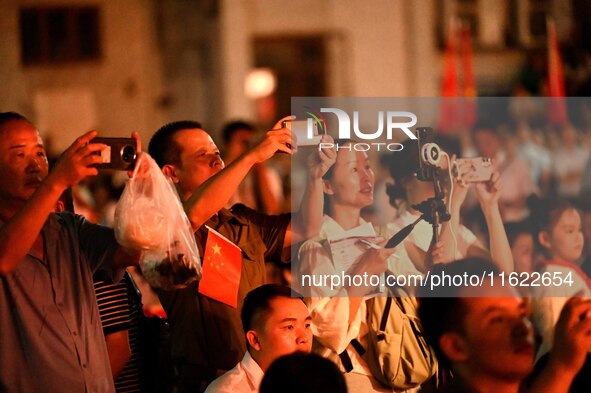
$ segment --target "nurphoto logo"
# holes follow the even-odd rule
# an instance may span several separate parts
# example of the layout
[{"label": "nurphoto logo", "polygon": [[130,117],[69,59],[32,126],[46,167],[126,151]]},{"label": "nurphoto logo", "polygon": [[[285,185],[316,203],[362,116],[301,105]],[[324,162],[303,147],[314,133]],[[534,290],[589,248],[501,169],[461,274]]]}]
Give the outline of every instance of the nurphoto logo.
[{"label": "nurphoto logo", "polygon": [[[346,143],[341,146],[336,142],[318,142],[318,150],[331,148],[352,150],[359,151],[367,151],[371,149],[393,151],[400,151],[404,147],[399,143],[391,142],[395,131],[402,131],[409,139],[417,139],[415,134],[409,129],[417,124],[417,117],[414,113],[406,111],[377,111],[377,130],[369,132],[362,131],[360,125],[360,118],[359,111],[352,111],[352,121],[348,113],[341,109],[332,107],[328,108],[320,108],[320,113],[328,113],[336,116],[338,127],[338,140],[351,140],[353,134],[355,139],[367,141],[369,142]],[[318,129],[321,128],[326,133],[326,121],[322,115],[318,116],[310,112],[306,112],[313,117],[307,118],[307,127],[306,138],[311,141],[318,138]],[[384,137],[384,131],[387,142],[378,142],[376,141]]]}]

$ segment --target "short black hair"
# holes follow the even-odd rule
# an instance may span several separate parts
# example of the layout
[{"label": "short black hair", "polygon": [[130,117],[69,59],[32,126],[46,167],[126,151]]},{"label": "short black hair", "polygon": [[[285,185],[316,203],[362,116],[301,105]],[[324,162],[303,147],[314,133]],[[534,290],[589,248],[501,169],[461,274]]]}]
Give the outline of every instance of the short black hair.
[{"label": "short black hair", "polygon": [[532,236],[534,235],[534,228],[532,223],[530,219],[525,219],[525,220],[514,222],[509,222],[504,224],[504,228],[506,233],[509,244],[512,247],[519,236],[524,234],[528,234]]},{"label": "short black hair", "polygon": [[270,302],[274,299],[280,297],[290,298],[299,297],[287,286],[276,284],[265,284],[250,291],[245,297],[241,312],[241,319],[243,328],[245,333],[252,330],[255,318],[262,313],[267,313],[271,311]]},{"label": "short black hair", "polygon": [[535,231],[536,237],[539,232],[546,231],[550,233],[561,217],[564,212],[571,209],[578,211],[576,206],[566,199],[553,197],[545,198],[541,198],[536,195],[532,195],[526,199]]},{"label": "short black hair", "polygon": [[380,159],[381,164],[386,168],[394,181],[398,183],[402,180],[413,176],[420,169],[419,147],[418,140],[408,139],[402,142],[403,149],[399,151],[384,154]]},{"label": "short black hair", "polygon": [[[352,139],[337,139],[335,140],[334,141],[334,146],[338,146],[337,153],[338,156],[338,151],[343,150],[347,150],[347,149],[342,148],[348,144],[352,144],[356,143],[356,141]],[[333,177],[336,164],[336,162],[335,161],[325,173],[322,177],[323,180],[331,180]]]},{"label": "short black hair", "polygon": [[[442,335],[448,332],[462,332],[467,311],[467,307],[460,295],[467,286],[461,286],[451,285],[431,290],[429,285],[421,286],[417,294],[419,301],[418,313],[426,340],[434,349],[437,357],[444,366],[450,367],[451,365],[439,346],[439,341]],[[445,274],[449,276],[463,276],[466,272],[468,276],[475,275],[479,277],[491,273],[496,277],[500,271],[490,260],[479,258],[466,258],[447,264],[435,264],[431,270],[431,276],[441,277]]]},{"label": "short black hair", "polygon": [[180,148],[175,142],[173,138],[176,133],[182,130],[189,129],[202,129],[202,124],[196,121],[184,120],[166,124],[156,131],[151,138],[148,147],[148,153],[156,162],[161,169],[164,165],[171,164],[178,164],[180,161]]},{"label": "short black hair", "polygon": [[222,129],[222,136],[224,144],[227,145],[230,141],[235,133],[240,130],[247,130],[255,133],[255,127],[251,123],[241,120],[236,120],[238,121],[233,121],[226,124]]},{"label": "short black hair", "polygon": [[0,127],[2,126],[9,121],[14,120],[20,120],[25,121],[31,124],[32,124],[27,118],[20,114],[15,112],[0,112]]},{"label": "short black hair", "polygon": [[[332,215],[332,206],[329,195],[323,192],[323,201],[324,199],[323,208],[323,213],[327,215]],[[334,146],[340,147],[337,150],[337,156],[339,150],[348,150],[341,147],[348,145],[356,143],[356,140],[350,139],[342,138],[344,139],[338,139],[334,140]],[[329,168],[322,177],[323,180],[329,181],[333,179],[336,165],[336,160]]]},{"label": "short black hair", "polygon": [[69,187],[63,191],[58,200],[62,202],[64,206],[64,211],[75,213],[74,201],[73,196],[72,187]]},{"label": "short black hair", "polygon": [[541,198],[536,195],[531,195],[527,200],[527,205],[530,211],[530,216],[532,221],[533,237],[537,249],[544,254],[547,258],[551,257],[549,250],[540,243],[539,234],[544,231],[550,234],[566,210],[575,210],[582,218],[582,214],[576,206],[566,199],[558,197]]},{"label": "short black hair", "polygon": [[413,139],[408,139],[402,142],[403,149],[398,151],[385,154],[380,157],[380,162],[383,167],[387,169],[394,182],[386,185],[386,192],[389,198],[389,203],[394,207],[398,207],[400,200],[405,201],[407,198],[406,191],[402,184],[404,180],[412,178],[420,168],[420,163],[418,141]]},{"label": "short black hair", "polygon": [[265,373],[259,389],[260,393],[274,393],[278,392],[287,393],[347,393],[347,387],[343,375],[335,364],[331,361],[316,354],[310,353],[296,352],[291,354],[285,355],[275,360],[269,367]]}]

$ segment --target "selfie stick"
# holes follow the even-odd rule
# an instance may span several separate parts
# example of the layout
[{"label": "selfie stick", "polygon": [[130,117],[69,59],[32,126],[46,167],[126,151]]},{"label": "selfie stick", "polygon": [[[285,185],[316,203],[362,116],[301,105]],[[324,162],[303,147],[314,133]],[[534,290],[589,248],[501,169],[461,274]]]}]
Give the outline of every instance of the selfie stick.
[{"label": "selfie stick", "polygon": [[417,220],[410,224],[405,227],[389,239],[385,246],[385,248],[393,248],[400,244],[412,231],[418,222],[424,218],[422,216],[417,219]]}]

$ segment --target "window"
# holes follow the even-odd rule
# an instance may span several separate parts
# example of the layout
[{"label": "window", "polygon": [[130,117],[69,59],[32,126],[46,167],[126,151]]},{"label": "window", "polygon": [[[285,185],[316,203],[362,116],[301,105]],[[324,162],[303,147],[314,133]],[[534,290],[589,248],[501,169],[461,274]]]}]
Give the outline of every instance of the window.
[{"label": "window", "polygon": [[99,59],[101,54],[100,39],[99,12],[98,7],[72,7],[30,8],[20,9],[21,62],[25,65],[59,64],[61,63],[94,60]]},{"label": "window", "polygon": [[528,29],[525,34],[527,42],[532,45],[545,45],[546,41],[546,29],[547,19],[550,9],[550,5],[548,0],[530,0],[528,5],[529,7],[526,21]]},{"label": "window", "polygon": [[266,67],[272,69],[277,76],[277,113],[291,113],[291,96],[323,96],[327,95],[326,57],[325,40],[322,35],[312,35],[310,36],[261,37],[256,37],[253,43],[256,67]]}]

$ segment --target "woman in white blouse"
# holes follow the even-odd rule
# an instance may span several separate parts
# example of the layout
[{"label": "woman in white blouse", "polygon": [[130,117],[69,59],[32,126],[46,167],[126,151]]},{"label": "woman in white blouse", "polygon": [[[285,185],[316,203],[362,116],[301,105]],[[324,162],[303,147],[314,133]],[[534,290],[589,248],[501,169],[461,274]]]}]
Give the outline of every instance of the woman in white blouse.
[{"label": "woman in white blouse", "polygon": [[[376,291],[375,287],[358,285],[360,277],[381,276],[386,270],[396,275],[407,274],[420,274],[409,259],[403,247],[392,249],[383,248],[383,241],[374,227],[361,218],[361,209],[373,203],[374,175],[367,153],[345,148],[350,142],[341,142],[335,163],[323,177],[324,205],[325,214],[322,220],[318,236],[305,243],[299,250],[299,283],[293,285],[308,298],[313,321],[312,328],[317,342],[314,350],[324,356],[333,359],[345,373],[349,392],[394,391],[381,385],[372,377],[365,361],[351,342],[354,338],[365,348],[367,331],[365,297]],[[324,285],[311,286],[303,280],[304,276],[313,277],[317,284],[324,278],[329,278]],[[358,282],[336,282],[336,278],[341,278],[345,275],[359,278]],[[347,249],[338,248],[336,239],[340,235],[346,237]],[[353,237],[354,231],[367,241],[360,241]],[[353,230],[349,235],[343,233]]]}]

